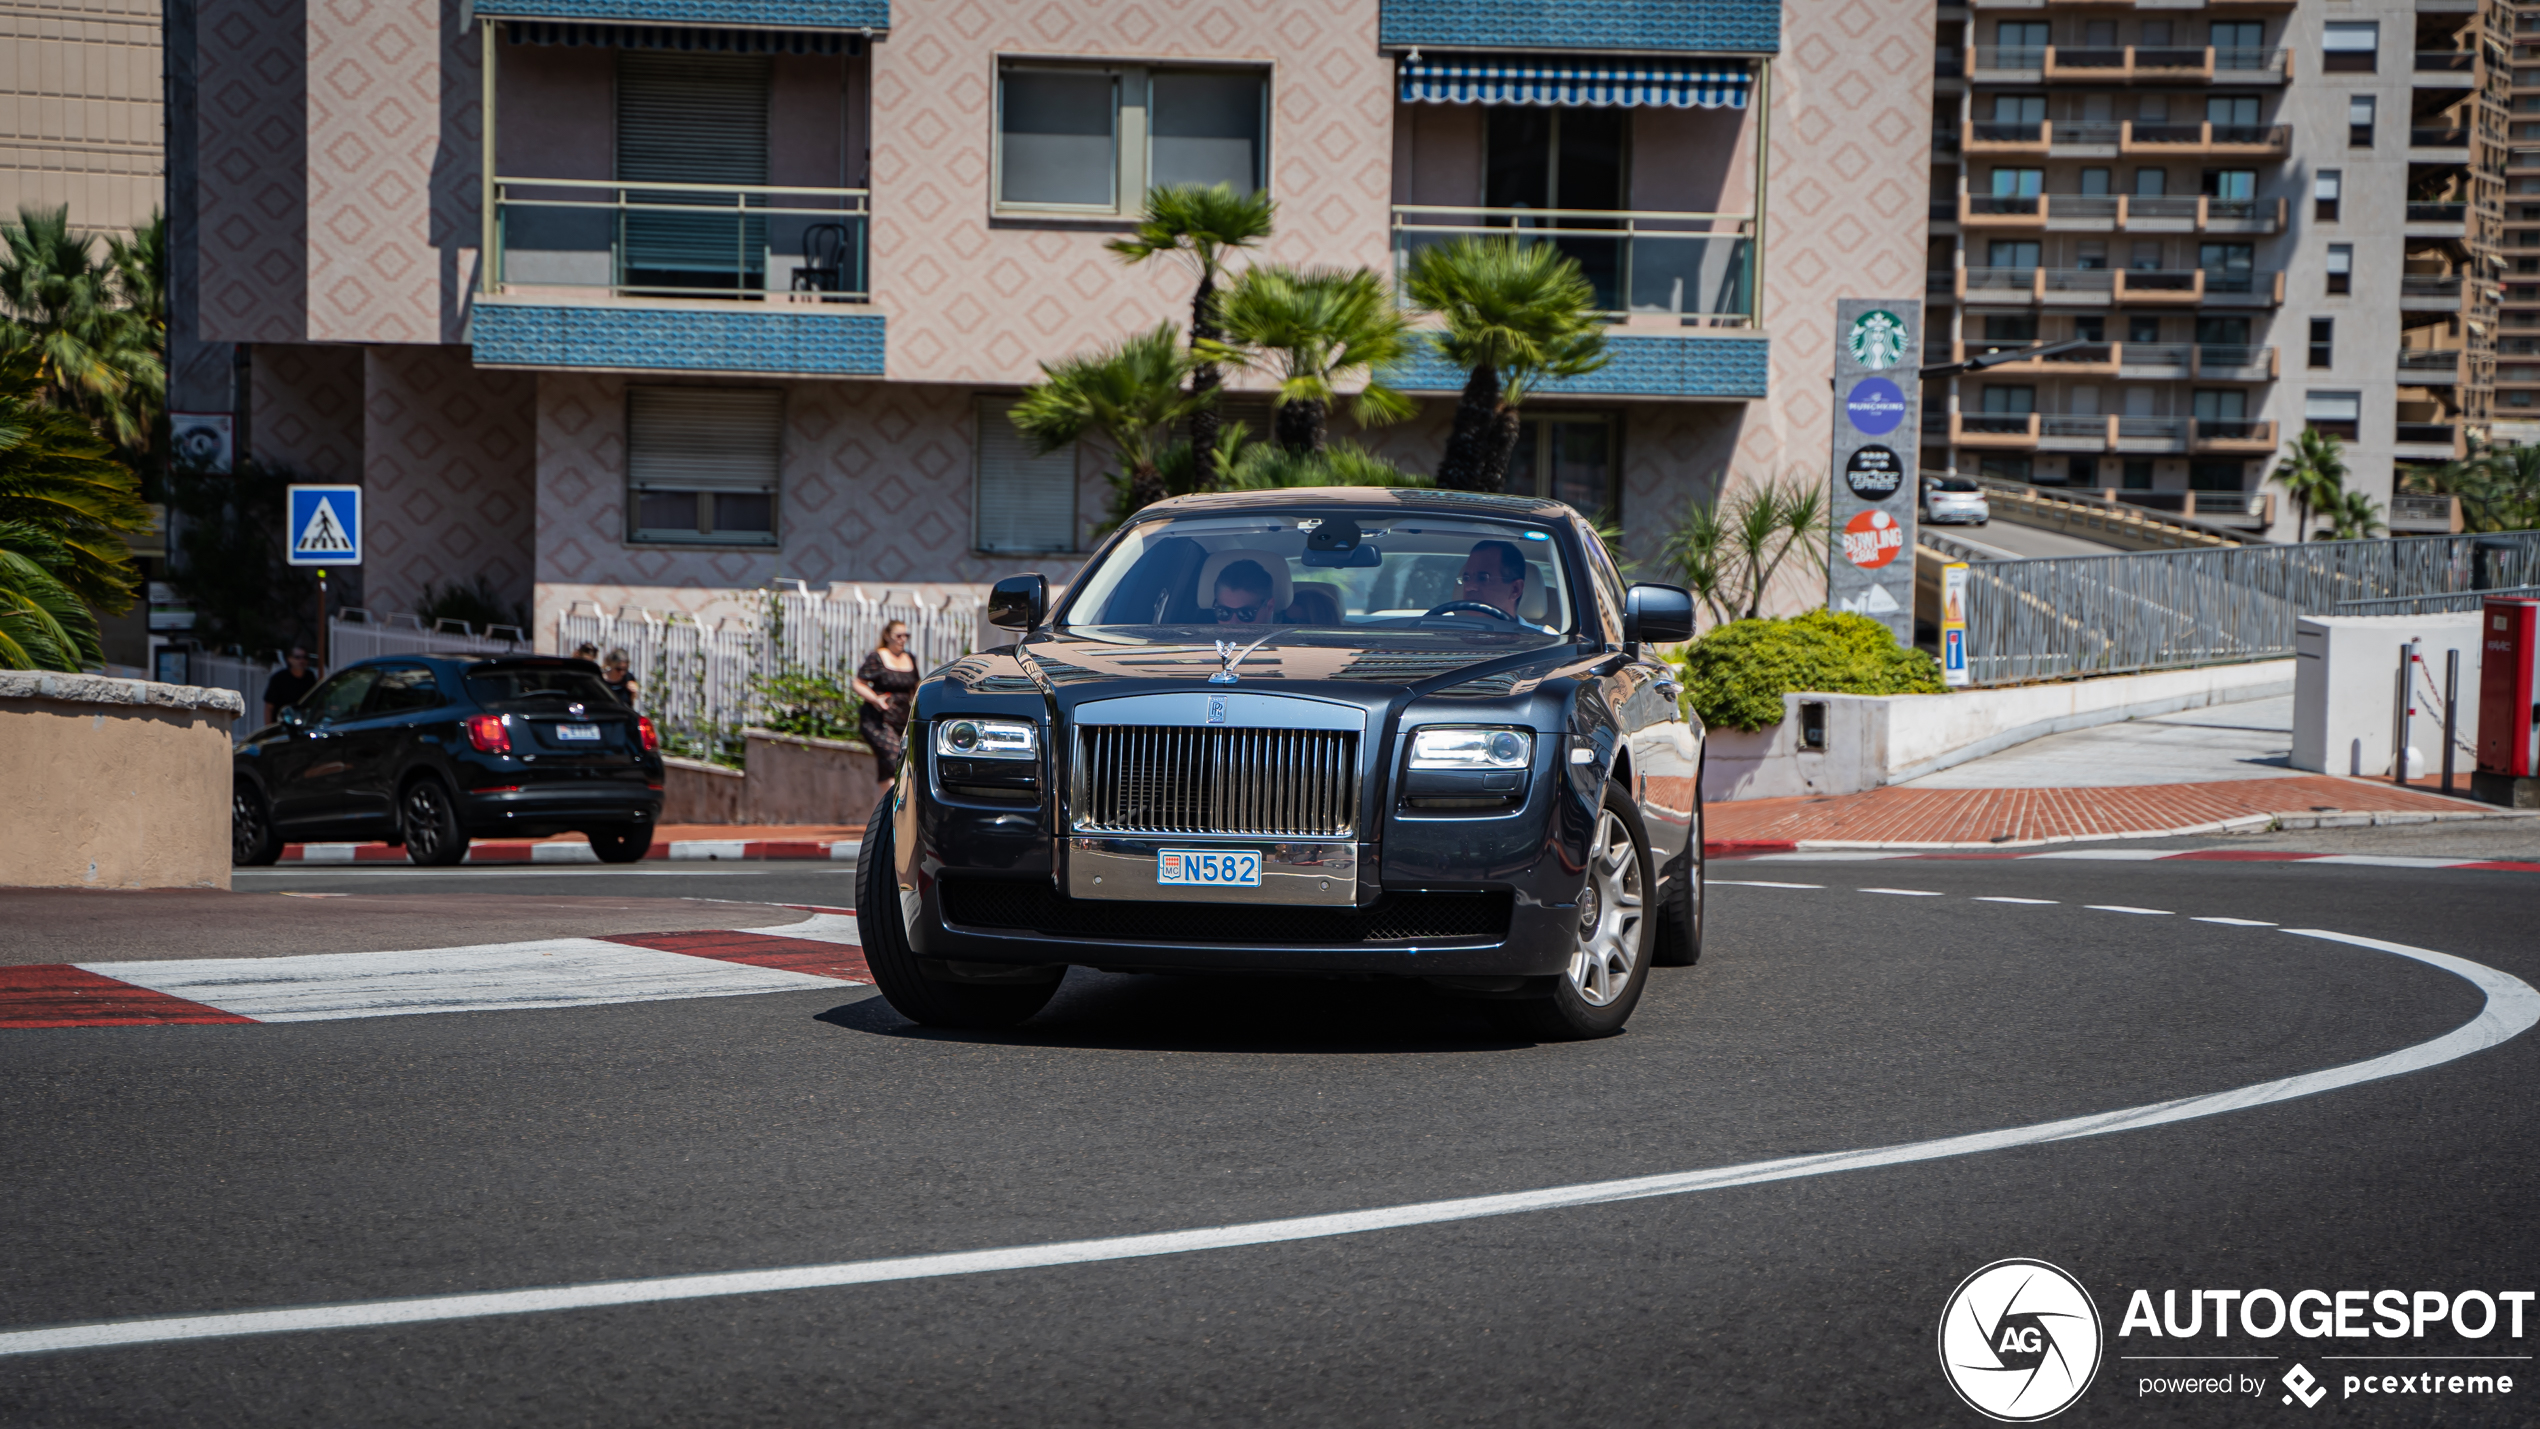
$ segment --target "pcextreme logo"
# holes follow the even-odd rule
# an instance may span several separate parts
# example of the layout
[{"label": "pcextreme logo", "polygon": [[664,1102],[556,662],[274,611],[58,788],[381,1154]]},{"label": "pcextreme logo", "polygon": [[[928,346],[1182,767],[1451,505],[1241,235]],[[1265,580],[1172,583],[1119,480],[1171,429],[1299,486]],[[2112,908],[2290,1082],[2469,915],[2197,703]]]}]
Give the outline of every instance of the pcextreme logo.
[{"label": "pcextreme logo", "polygon": [[1944,1372],[1955,1391],[1972,1409],[2003,1422],[2033,1422],[2053,1417],[2077,1402],[2092,1383],[2102,1355],[2102,1328],[2095,1302],[2073,1276],[2048,1262],[2008,1258],[1984,1266],[1962,1281],[1944,1307],[1939,1332],[1939,1353]]}]

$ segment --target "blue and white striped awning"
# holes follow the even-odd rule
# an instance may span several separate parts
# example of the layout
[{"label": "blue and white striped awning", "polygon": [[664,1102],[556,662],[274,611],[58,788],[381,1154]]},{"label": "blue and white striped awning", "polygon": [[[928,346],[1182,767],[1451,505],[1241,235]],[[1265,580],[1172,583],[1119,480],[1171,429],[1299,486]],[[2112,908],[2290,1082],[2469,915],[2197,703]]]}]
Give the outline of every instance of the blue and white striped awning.
[{"label": "blue and white striped awning", "polygon": [[1742,63],[1714,60],[1677,62],[1616,59],[1605,62],[1525,59],[1452,58],[1448,59],[1405,59],[1400,66],[1400,102],[1565,107],[1747,108],[1752,76]]}]

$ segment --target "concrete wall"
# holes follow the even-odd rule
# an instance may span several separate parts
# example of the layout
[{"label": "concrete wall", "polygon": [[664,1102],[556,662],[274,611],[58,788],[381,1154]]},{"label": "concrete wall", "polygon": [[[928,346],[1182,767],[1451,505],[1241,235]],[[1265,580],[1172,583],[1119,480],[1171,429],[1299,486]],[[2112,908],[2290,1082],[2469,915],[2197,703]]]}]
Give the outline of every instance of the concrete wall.
[{"label": "concrete wall", "polygon": [[0,789],[7,790],[7,816],[0,819],[0,885],[129,888],[230,887],[230,724],[242,710],[234,691],[30,671],[0,671]]},{"label": "concrete wall", "polygon": [[2386,777],[2393,773],[2400,648],[2412,640],[2422,641],[2408,746],[2418,752],[2416,772],[2440,773],[2442,744],[2442,690],[2447,650],[2461,652],[2455,766],[2464,777],[2476,767],[2478,704],[2481,660],[2480,611],[2407,616],[2301,617],[2296,628],[2294,731],[2290,761],[2294,768],[2349,776]]},{"label": "concrete wall", "polygon": [[747,793],[744,819],[753,824],[861,823],[872,813],[878,799],[873,752],[862,743],[786,735],[760,729],[746,730]]},{"label": "concrete wall", "polygon": [[[1703,780],[1705,799],[1724,800],[1851,793],[1912,779],[2042,737],[2097,725],[2293,691],[2295,662],[2280,660],[1929,695],[1870,696],[1808,693],[1785,694],[1783,721],[1764,731],[1712,730]],[[1826,744],[1821,751],[1800,748],[1800,703],[1826,704]]]}]

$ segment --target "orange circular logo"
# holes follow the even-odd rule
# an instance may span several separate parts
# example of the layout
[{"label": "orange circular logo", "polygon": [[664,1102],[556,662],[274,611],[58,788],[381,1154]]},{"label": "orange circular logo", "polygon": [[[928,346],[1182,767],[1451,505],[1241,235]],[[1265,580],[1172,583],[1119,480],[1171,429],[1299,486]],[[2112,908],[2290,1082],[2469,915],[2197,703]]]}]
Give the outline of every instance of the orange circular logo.
[{"label": "orange circular logo", "polygon": [[1857,567],[1875,569],[1889,564],[1904,547],[1903,529],[1897,520],[1884,511],[1871,510],[1856,514],[1846,524],[1841,534],[1844,555]]}]

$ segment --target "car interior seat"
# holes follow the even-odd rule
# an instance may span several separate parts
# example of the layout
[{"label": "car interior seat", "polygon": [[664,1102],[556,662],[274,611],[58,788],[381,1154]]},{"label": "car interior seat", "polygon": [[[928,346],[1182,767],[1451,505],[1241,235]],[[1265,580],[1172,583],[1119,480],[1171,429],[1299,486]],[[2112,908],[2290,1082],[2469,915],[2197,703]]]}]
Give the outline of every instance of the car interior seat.
[{"label": "car interior seat", "polygon": [[1318,582],[1298,582],[1293,585],[1293,602],[1285,609],[1288,623],[1318,626],[1336,626],[1341,625],[1343,608],[1338,589],[1330,585]]}]

